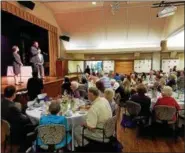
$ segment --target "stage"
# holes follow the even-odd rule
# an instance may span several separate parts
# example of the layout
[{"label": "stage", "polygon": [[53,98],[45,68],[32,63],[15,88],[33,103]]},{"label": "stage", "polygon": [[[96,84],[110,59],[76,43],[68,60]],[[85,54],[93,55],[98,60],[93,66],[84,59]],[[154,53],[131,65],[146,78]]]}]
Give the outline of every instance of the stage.
[{"label": "stage", "polygon": [[[63,78],[59,77],[60,78],[56,77],[45,77],[44,82],[43,80],[44,85],[44,89],[43,92],[48,94],[48,96],[54,97],[60,94],[61,92],[61,85],[63,81]],[[1,77],[1,93],[3,96],[4,88],[9,85],[14,85],[14,78],[12,77]],[[27,82],[29,78],[30,77],[22,77],[21,79],[23,83],[21,85],[15,86],[17,91],[17,92],[26,91],[27,86]],[[71,78],[69,79],[72,80],[77,80],[77,75],[68,75],[67,77]]]}]

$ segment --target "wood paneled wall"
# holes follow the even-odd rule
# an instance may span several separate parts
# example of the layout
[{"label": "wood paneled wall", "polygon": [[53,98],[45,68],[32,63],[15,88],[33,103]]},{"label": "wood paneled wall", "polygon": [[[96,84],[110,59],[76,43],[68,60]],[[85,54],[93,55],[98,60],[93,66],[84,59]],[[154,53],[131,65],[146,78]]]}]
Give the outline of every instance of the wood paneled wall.
[{"label": "wood paneled wall", "polygon": [[134,68],[133,64],[134,66],[134,61],[133,60],[131,61],[115,61],[115,72],[120,73],[121,75],[121,73],[125,74],[129,74],[133,72],[133,66]]}]

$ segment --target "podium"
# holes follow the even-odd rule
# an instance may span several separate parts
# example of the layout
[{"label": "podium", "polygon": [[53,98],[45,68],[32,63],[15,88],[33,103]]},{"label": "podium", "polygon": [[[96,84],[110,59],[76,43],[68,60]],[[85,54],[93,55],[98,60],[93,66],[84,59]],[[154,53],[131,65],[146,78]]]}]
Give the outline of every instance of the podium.
[{"label": "podium", "polygon": [[[22,66],[21,69],[21,77],[32,77],[32,67],[30,66]],[[14,66],[8,66],[7,71],[7,76],[14,76],[13,67]]]},{"label": "podium", "polygon": [[68,66],[68,61],[66,60],[57,60],[56,63],[56,76],[59,77],[63,77],[67,74]]}]

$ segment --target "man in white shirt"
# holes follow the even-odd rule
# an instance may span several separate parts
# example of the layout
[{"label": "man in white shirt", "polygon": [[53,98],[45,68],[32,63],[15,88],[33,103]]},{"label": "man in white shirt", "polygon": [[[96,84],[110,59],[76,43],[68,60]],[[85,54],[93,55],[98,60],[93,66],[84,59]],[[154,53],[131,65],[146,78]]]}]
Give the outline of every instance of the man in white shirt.
[{"label": "man in white shirt", "polygon": [[41,55],[41,51],[42,50],[38,49],[38,56],[37,54],[38,58],[38,64],[37,62],[38,68],[38,74],[39,78],[42,78],[43,80],[44,76],[44,68],[43,63],[44,65],[44,59],[42,53]]},{"label": "man in white shirt", "polygon": [[[102,132],[101,130],[97,130],[94,128],[103,128],[104,125],[107,120],[112,117],[112,111],[109,103],[105,98],[101,97],[99,97],[99,92],[97,88],[95,87],[90,87],[88,91],[88,98],[92,103],[92,105],[87,114],[85,122],[83,126],[87,127],[84,131],[84,135],[89,138],[95,140],[102,140]],[[75,140],[77,141],[78,145],[82,146],[82,126],[77,126],[75,129],[74,136],[75,134]],[[88,142],[85,138],[84,143],[84,145],[88,144]]]}]

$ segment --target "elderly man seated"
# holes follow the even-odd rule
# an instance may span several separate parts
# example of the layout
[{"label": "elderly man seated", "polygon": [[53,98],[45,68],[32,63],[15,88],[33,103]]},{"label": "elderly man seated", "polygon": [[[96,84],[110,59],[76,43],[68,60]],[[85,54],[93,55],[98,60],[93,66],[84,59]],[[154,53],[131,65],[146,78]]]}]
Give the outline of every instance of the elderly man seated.
[{"label": "elderly man seated", "polygon": [[[112,117],[112,111],[109,103],[105,98],[101,97],[99,97],[99,92],[97,88],[93,87],[90,87],[88,91],[88,98],[92,103],[92,105],[87,114],[85,122],[83,126],[87,127],[87,129],[85,129],[84,134],[87,137],[94,140],[102,140],[103,134],[102,136],[102,131],[94,129],[97,128],[102,128],[107,120]],[[77,126],[75,129],[75,138],[79,146],[82,146],[82,128],[81,126]],[[85,138],[84,143],[84,145],[88,144],[88,142]]]}]

